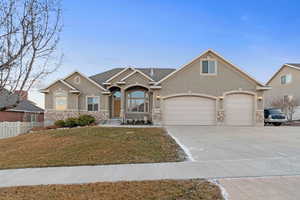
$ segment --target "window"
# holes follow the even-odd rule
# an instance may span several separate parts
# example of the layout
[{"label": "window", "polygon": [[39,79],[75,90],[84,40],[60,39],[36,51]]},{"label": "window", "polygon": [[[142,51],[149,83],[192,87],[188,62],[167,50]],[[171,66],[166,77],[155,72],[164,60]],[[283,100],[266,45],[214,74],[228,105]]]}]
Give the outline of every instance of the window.
[{"label": "window", "polygon": [[25,113],[25,121],[28,122],[38,122],[38,114]]},{"label": "window", "polygon": [[76,76],[74,79],[74,83],[76,84],[80,84],[80,79],[81,81],[80,76]]},{"label": "window", "polygon": [[30,121],[33,122],[38,122],[38,115],[36,114],[31,114],[31,118]]},{"label": "window", "polygon": [[133,91],[128,93],[127,100],[127,108],[128,112],[149,112],[149,97],[147,92],[146,91],[136,90],[138,91]]},{"label": "window", "polygon": [[292,79],[292,75],[290,73],[289,75],[285,75],[281,76],[281,83],[282,85],[286,84],[291,83]]},{"label": "window", "polygon": [[55,95],[55,109],[58,110],[66,110],[67,108],[67,95],[65,91],[61,90],[60,90],[56,92]]},{"label": "window", "polygon": [[100,97],[87,97],[87,110],[90,111],[99,111],[99,105]]},{"label": "window", "polygon": [[201,63],[201,74],[212,75],[216,75],[217,73],[217,61],[213,60],[202,60]]}]

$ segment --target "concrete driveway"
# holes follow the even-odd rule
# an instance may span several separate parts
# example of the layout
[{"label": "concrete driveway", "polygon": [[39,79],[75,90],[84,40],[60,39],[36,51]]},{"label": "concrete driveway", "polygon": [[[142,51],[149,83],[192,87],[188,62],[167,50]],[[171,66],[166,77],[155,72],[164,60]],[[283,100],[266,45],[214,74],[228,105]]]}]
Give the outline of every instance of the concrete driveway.
[{"label": "concrete driveway", "polygon": [[294,159],[300,156],[300,127],[224,127],[182,126],[171,126],[166,129],[185,146],[189,149],[195,161],[224,161],[253,160],[287,158]]},{"label": "concrete driveway", "polygon": [[[221,177],[217,178],[218,182],[223,186],[229,195],[229,200],[259,200],[272,199],[281,200],[300,199],[300,193],[298,185],[300,184],[300,145],[300,127],[198,127],[173,126],[166,129],[189,151],[194,161],[200,165],[205,165],[227,173],[227,177]],[[214,168],[217,166],[223,166],[223,168]]]}]

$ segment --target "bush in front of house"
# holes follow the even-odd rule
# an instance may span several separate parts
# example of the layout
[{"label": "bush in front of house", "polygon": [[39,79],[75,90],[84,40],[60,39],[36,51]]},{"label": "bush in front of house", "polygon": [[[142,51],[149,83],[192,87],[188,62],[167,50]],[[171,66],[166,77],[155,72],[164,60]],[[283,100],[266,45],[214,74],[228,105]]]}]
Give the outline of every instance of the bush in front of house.
[{"label": "bush in front of house", "polygon": [[96,122],[96,118],[90,115],[81,115],[77,118],[73,117],[68,118],[65,120],[58,120],[54,123],[55,125],[56,126],[60,128],[64,127],[68,127],[70,128],[78,126],[86,126],[91,125]]},{"label": "bush in front of house", "polygon": [[67,118],[65,121],[65,126],[68,127],[73,128],[71,127],[76,127],[78,125],[77,122],[78,118],[70,117],[71,118]]},{"label": "bush in front of house", "polygon": [[96,120],[95,117],[94,117],[90,115],[80,115],[77,120],[77,125],[80,126],[85,126],[93,124]]},{"label": "bush in front of house", "polygon": [[63,120],[59,120],[55,121],[54,125],[60,127],[65,127],[66,125],[65,121]]}]

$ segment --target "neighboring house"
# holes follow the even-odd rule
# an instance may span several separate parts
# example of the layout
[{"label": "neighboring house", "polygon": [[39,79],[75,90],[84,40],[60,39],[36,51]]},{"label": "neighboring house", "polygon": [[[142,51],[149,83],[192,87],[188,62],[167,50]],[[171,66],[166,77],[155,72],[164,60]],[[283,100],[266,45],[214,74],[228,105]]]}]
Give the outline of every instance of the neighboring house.
[{"label": "neighboring house", "polygon": [[[265,93],[265,107],[270,108],[268,107],[272,107],[272,102],[275,101],[282,100],[283,102],[286,101],[293,99],[297,101],[300,106],[300,64],[294,64],[290,63],[288,64],[284,64],[271,78],[267,83],[266,85],[272,87],[272,89]],[[293,116],[294,121],[295,120],[299,120],[300,118],[300,107],[297,107]]]},{"label": "neighboring house", "polygon": [[43,122],[44,120],[44,111],[41,107],[36,106],[34,102],[27,100],[28,96],[27,92],[22,91],[17,93],[21,93],[20,96],[20,102],[15,106],[16,103],[18,98],[17,95],[9,95],[7,91],[5,91],[0,93],[0,108],[7,107],[12,107],[4,111],[0,111],[0,122],[6,121],[7,122],[18,122],[16,121],[25,122]]},{"label": "neighboring house", "polygon": [[45,95],[45,120],[51,121],[81,114],[91,114],[97,117],[98,121],[115,118],[119,118],[125,122],[132,119],[137,120],[151,120],[154,124],[171,125],[258,125],[263,125],[263,97],[264,91],[268,88],[263,85],[212,50],[208,50],[190,62],[178,69],[150,68],[136,68],[132,67],[124,68],[117,68],[95,75],[88,77],[79,72],[75,72],[62,79],[58,80],[42,90]]}]

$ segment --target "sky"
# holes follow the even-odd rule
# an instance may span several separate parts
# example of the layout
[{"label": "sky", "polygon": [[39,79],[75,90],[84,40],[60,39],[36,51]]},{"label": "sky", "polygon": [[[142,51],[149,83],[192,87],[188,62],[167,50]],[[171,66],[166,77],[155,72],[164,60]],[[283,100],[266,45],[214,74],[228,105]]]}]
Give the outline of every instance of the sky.
[{"label": "sky", "polygon": [[[197,0],[91,0],[83,1],[63,0],[64,20],[64,26],[58,50],[64,53],[64,58],[60,69],[42,82],[44,86],[77,70],[88,76],[116,67],[132,66],[137,67],[167,67],[178,68],[208,49],[212,49],[260,81],[265,82],[285,63],[300,63],[300,14],[299,10],[300,0],[239,0],[211,0],[207,1]],[[40,106],[44,107],[44,97],[34,88],[30,94],[30,99],[34,101]]]}]

